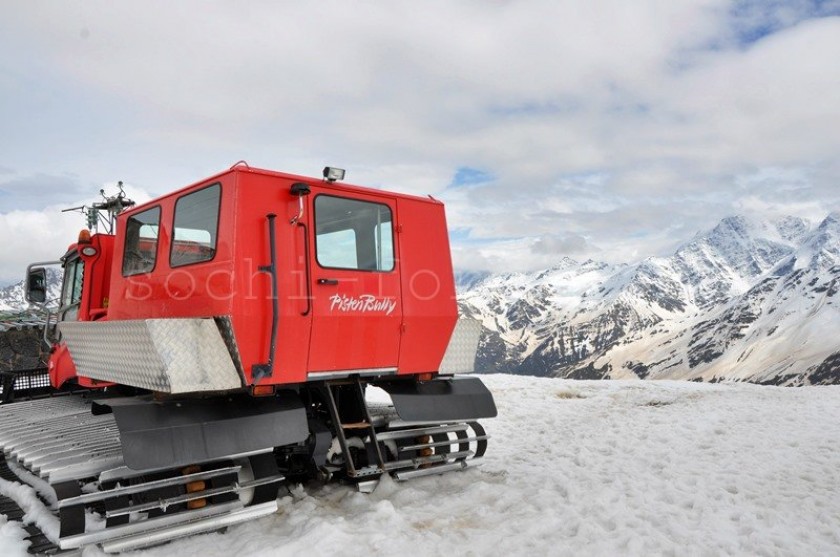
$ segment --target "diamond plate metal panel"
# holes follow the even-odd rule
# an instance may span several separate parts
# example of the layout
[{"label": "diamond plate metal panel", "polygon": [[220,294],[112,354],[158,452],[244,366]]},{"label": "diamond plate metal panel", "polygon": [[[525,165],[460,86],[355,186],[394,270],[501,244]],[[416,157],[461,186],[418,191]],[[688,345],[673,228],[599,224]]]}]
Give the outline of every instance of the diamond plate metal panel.
[{"label": "diamond plate metal panel", "polygon": [[482,326],[478,320],[470,319],[459,319],[451,338],[440,367],[440,372],[445,374],[462,373],[469,373],[474,371],[476,357]]},{"label": "diamond plate metal panel", "polygon": [[176,394],[203,391],[231,390],[241,387],[242,382],[214,319],[149,319],[139,320],[84,322],[61,322],[59,327],[80,375],[156,391]]}]

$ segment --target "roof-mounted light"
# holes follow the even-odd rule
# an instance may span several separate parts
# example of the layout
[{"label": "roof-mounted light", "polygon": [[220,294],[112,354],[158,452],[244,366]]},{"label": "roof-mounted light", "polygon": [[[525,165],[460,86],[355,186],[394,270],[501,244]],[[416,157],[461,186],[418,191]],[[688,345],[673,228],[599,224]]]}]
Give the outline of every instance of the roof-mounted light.
[{"label": "roof-mounted light", "polygon": [[345,175],[345,170],[343,169],[328,166],[323,168],[323,175],[325,179],[330,182],[334,182],[338,180],[343,180]]},{"label": "roof-mounted light", "polygon": [[82,229],[79,233],[78,240],[77,244],[91,244],[91,232],[87,229]]}]

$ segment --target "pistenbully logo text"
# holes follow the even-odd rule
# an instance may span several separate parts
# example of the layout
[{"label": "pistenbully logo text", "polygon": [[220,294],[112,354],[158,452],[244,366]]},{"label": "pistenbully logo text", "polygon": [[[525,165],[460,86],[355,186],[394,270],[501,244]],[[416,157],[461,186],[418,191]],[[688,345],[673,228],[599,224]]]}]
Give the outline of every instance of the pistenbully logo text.
[{"label": "pistenbully logo text", "polygon": [[353,312],[361,312],[365,313],[382,312],[389,316],[395,309],[397,304],[397,300],[393,298],[378,298],[375,296],[367,294],[356,297],[338,294],[335,294],[330,297],[330,311]]}]

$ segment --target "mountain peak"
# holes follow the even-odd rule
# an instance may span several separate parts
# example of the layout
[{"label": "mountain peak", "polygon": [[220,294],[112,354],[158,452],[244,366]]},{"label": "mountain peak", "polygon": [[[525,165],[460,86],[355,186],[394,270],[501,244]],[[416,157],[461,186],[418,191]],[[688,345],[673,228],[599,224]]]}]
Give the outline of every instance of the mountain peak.
[{"label": "mountain peak", "polygon": [[837,330],[840,276],[840,213],[831,213],[815,230],[807,220],[796,217],[762,220],[737,215],[726,218],[682,246],[669,257],[655,257],[619,267],[589,261],[567,270],[557,267],[534,273],[494,276],[460,298],[466,312],[481,319],[486,329],[477,365],[480,370],[498,370],[524,374],[553,375],[576,378],[658,378],[714,380],[727,379],[786,384],[840,382],[840,352],[835,358],[836,347],[816,338],[827,330]]},{"label": "mountain peak", "polygon": [[831,230],[835,232],[840,233],[840,212],[835,211],[828,214],[826,218],[822,221],[818,227],[818,229],[823,230]]},{"label": "mountain peak", "polygon": [[[780,224],[741,215],[736,215],[723,218],[710,232],[700,237],[710,241],[727,243],[735,241],[741,243],[749,243],[758,239],[775,240],[782,240],[781,235],[778,230]],[[795,220],[790,220],[787,226],[795,227]],[[789,219],[795,219],[795,217],[785,217]]]},{"label": "mountain peak", "polygon": [[775,227],[780,237],[789,242],[795,243],[799,243],[810,230],[810,223],[803,218],[791,216],[785,216],[775,222]]},{"label": "mountain peak", "polygon": [[728,231],[732,231],[745,236],[752,223],[743,215],[731,215],[733,216],[724,217],[711,233]]},{"label": "mountain peak", "polygon": [[796,252],[796,261],[792,262],[792,267],[799,269],[806,267],[829,269],[840,263],[840,213],[834,212],[829,214],[805,240]]}]

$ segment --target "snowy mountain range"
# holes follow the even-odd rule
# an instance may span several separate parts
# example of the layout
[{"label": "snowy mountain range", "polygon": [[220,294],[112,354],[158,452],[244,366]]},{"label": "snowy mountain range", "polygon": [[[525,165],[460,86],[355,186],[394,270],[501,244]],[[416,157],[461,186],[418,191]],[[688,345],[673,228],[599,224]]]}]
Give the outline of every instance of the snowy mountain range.
[{"label": "snowy mountain range", "polygon": [[840,214],[834,213],[815,226],[800,218],[788,217],[770,222],[731,216],[678,248],[670,257],[653,257],[634,265],[610,265],[589,260],[581,263],[565,258],[554,268],[528,274],[516,273],[463,279],[459,299],[462,313],[482,321],[484,329],[477,370],[576,378],[632,378],[716,381],[734,380],[783,385],[840,383],[840,227]]}]

